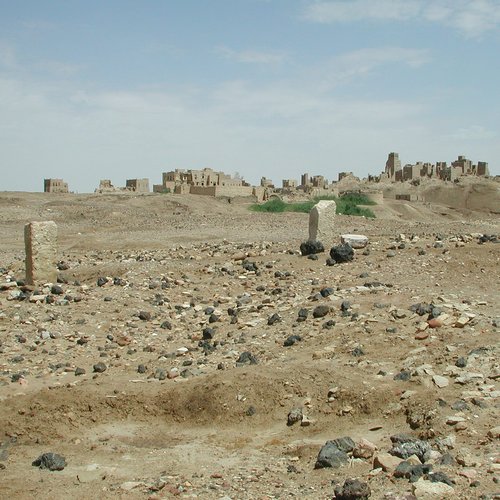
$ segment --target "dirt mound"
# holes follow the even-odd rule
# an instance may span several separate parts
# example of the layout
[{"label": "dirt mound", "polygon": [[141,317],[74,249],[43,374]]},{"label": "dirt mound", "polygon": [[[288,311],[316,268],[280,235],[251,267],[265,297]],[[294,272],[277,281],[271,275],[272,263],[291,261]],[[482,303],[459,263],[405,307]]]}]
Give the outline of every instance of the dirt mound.
[{"label": "dirt mound", "polygon": [[425,201],[438,204],[457,209],[466,209],[472,211],[478,211],[496,213],[500,213],[500,184],[493,182],[469,182],[463,181],[457,184],[447,183],[439,183],[422,189],[422,195]]}]

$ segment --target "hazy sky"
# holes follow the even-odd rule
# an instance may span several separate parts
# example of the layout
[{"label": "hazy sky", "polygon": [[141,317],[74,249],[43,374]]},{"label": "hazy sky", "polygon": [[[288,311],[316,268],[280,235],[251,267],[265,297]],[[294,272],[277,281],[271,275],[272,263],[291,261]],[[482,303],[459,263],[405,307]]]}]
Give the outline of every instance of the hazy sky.
[{"label": "hazy sky", "polygon": [[115,185],[123,186],[127,178],[148,177],[151,184],[161,182],[161,172],[179,168],[212,168],[232,174],[238,172],[255,185],[263,175],[281,184],[281,178],[298,178],[303,171],[337,180],[338,172],[348,170],[361,177],[382,171],[389,151],[398,151],[403,164],[419,161],[453,161],[460,153],[475,161],[489,161],[491,174],[500,174],[500,0],[18,0],[0,0],[0,190],[42,191],[44,177],[63,177],[74,191],[92,192],[102,178],[110,178]]}]

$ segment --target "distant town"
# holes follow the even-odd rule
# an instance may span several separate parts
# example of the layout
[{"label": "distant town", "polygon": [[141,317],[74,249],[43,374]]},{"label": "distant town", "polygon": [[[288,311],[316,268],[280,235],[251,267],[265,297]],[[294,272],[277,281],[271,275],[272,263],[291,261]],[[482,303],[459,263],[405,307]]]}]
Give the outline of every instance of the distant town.
[{"label": "distant town", "polygon": [[[186,169],[178,169],[162,173],[162,183],[152,185],[152,192],[160,193],[190,194],[233,197],[238,196],[254,196],[260,201],[268,199],[273,193],[280,192],[290,194],[295,191],[311,194],[335,193],[338,189],[338,183],[346,179],[359,180],[352,172],[339,172],[337,181],[330,181],[321,175],[302,174],[300,183],[295,179],[282,179],[280,188],[270,179],[262,177],[259,186],[252,186],[237,174],[233,176],[210,168],[204,168],[200,170]],[[455,182],[464,176],[489,177],[488,162],[479,161],[475,164],[464,156],[460,156],[449,165],[445,162],[407,164],[402,166],[398,153],[391,152],[388,156],[384,171],[375,176],[369,175],[366,180],[371,183],[390,183],[407,182],[418,183],[423,179],[436,179]],[[99,185],[94,193],[118,193],[123,192],[146,193],[151,192],[149,179],[145,178],[126,179],[125,187],[115,187],[109,179],[100,180]],[[70,193],[69,184],[62,179],[44,179],[44,193]]]}]

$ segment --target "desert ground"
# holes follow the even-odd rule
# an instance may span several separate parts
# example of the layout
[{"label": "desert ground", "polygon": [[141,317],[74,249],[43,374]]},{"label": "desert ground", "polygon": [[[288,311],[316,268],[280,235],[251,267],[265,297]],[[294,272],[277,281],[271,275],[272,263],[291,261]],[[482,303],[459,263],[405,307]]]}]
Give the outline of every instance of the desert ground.
[{"label": "desert ground", "polygon": [[[473,202],[450,203],[454,194],[435,192],[431,203],[388,200],[374,208],[376,219],[337,215],[335,231],[316,260],[300,255],[299,246],[308,236],[308,214],[295,213],[257,213],[249,210],[249,201],[182,195],[0,193],[0,499],[168,498],[231,499],[339,498],[408,499],[417,498],[500,499],[500,448],[498,335],[500,330],[500,223],[499,183],[492,183],[486,191],[476,190]],[[25,287],[23,226],[27,221],[54,220],[58,227],[59,283]],[[351,262],[327,266],[328,251],[347,232],[369,236],[368,247],[357,250]],[[60,454],[66,461],[63,470],[50,470],[31,465],[43,453]],[[332,467],[322,467],[317,455],[328,440],[334,448]]]}]

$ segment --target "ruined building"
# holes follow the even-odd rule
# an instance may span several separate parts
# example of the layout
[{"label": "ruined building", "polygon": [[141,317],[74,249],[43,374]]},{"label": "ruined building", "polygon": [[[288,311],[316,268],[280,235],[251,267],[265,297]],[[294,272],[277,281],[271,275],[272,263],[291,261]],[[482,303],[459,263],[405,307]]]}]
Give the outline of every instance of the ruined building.
[{"label": "ruined building", "polygon": [[283,179],[282,182],[282,188],[285,189],[296,189],[297,187],[297,181],[294,179]]},{"label": "ruined building", "polygon": [[69,193],[68,184],[61,179],[54,179],[50,178],[48,179],[44,179],[44,192],[49,193]]},{"label": "ruined building", "polygon": [[162,192],[166,190],[174,191],[181,186],[186,186],[182,191],[189,192],[191,186],[198,187],[239,187],[247,185],[241,178],[232,178],[231,176],[219,171],[215,171],[210,168],[205,168],[201,170],[185,169],[176,169],[172,171],[162,173],[162,184],[153,186],[153,192]]},{"label": "ruined building", "polygon": [[260,184],[261,187],[266,188],[274,189],[274,184],[272,180],[265,177],[261,177]]},{"label": "ruined building", "polygon": [[426,162],[426,163],[419,161],[414,164],[407,164],[402,168],[398,153],[389,153],[384,172],[380,175],[379,180],[388,180],[392,182],[397,182],[412,181],[424,178],[434,178],[444,180],[453,181],[457,179],[461,176],[489,176],[488,163],[479,161],[476,166],[468,159],[464,156],[460,156],[448,166],[446,162],[439,161],[434,164]]},{"label": "ruined building", "polygon": [[301,183],[300,188],[304,190],[304,191],[312,189],[312,188],[327,189],[329,184],[327,179],[321,175],[317,175],[311,176],[307,173],[301,174]]},{"label": "ruined building", "polygon": [[210,168],[205,168],[201,170],[183,169],[177,169],[162,174],[162,184],[153,186],[153,191],[160,193],[169,191],[178,194],[194,194],[212,196],[225,196],[229,197],[242,196],[255,196],[261,200],[265,189],[253,187],[238,176],[234,178],[220,171],[215,171]]},{"label": "ruined building", "polygon": [[141,179],[127,179],[126,182],[126,189],[131,191],[143,193],[148,193],[149,191],[149,179],[145,178]]}]

